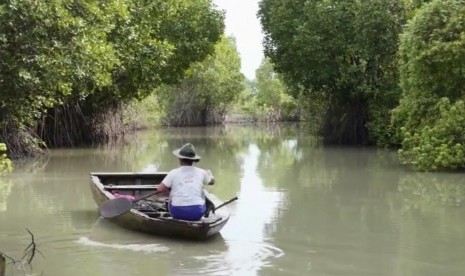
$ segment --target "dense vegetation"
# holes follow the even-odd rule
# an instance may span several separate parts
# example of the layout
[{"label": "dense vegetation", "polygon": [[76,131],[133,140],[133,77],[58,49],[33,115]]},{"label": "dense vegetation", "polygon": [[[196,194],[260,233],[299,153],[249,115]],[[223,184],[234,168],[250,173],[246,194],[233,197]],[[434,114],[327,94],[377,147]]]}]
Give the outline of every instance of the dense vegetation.
[{"label": "dense vegetation", "polygon": [[20,1],[3,1],[0,7],[0,87],[2,93],[0,100],[0,140],[7,144],[10,155],[14,157],[37,153],[43,146],[71,146],[101,140],[120,134],[131,125],[120,115],[128,103],[135,99],[142,99],[152,93],[155,88],[165,83],[174,83],[184,76],[185,70],[194,62],[200,61],[211,54],[224,29],[222,12],[214,8],[210,0],[189,1],[185,0],[151,1],[113,0],[104,2],[59,0],[55,1]]},{"label": "dense vegetation", "polygon": [[246,121],[253,122],[257,121],[262,122],[293,121],[300,120],[299,106],[296,100],[291,95],[288,87],[280,74],[276,73],[269,58],[264,58],[255,73],[255,79],[251,80],[244,80],[243,84],[244,88],[229,112],[234,122],[234,117],[243,117]]},{"label": "dense vegetation", "polygon": [[422,170],[453,169],[465,166],[465,27],[465,1],[449,0],[434,1],[420,9],[406,27],[402,35],[399,52],[400,60],[400,83],[403,91],[399,106],[395,110],[393,114],[393,120],[398,129],[398,134],[402,142],[400,157],[403,163],[413,165]]},{"label": "dense vegetation", "polygon": [[240,58],[236,48],[235,39],[224,37],[216,44],[214,53],[201,62],[192,64],[185,76],[179,84],[175,85],[161,87],[156,93],[160,100],[160,108],[164,109],[163,123],[172,126],[189,126],[222,123],[225,115],[229,108],[237,99],[240,93],[244,89],[243,85],[244,77],[240,71]]},{"label": "dense vegetation", "polygon": [[310,118],[321,112],[321,132],[326,142],[348,144],[373,144],[393,146],[400,146],[399,155],[401,162],[422,170],[456,169],[465,167],[464,129],[465,111],[464,97],[465,65],[465,0],[433,1],[407,0],[378,0],[374,1],[340,0],[293,1],[289,0],[261,0],[259,14],[265,33],[265,54],[272,60],[275,69],[292,89],[293,95],[299,98],[302,105],[306,104]]},{"label": "dense vegetation", "polygon": [[256,100],[255,104],[260,111],[265,112],[267,120],[271,121],[286,120],[293,120],[298,114],[296,100],[290,96],[290,92],[284,82],[281,76],[273,70],[273,66],[269,58],[265,58],[260,66],[256,71],[256,87],[257,93],[255,99]]},{"label": "dense vegetation", "polygon": [[384,127],[390,123],[387,112],[395,106],[398,97],[396,57],[398,36],[404,22],[402,5],[390,0],[365,1],[351,0],[312,1],[272,0],[262,0],[259,14],[265,34],[265,53],[275,65],[275,69],[282,75],[288,84],[294,86],[294,96],[300,96],[304,102],[314,102],[325,107],[315,106],[308,111],[324,111],[322,133],[326,142],[349,144],[367,144],[390,136],[389,128]]},{"label": "dense vegetation", "polygon": [[[240,58],[233,38],[224,36],[223,14],[208,0],[191,1],[185,0],[152,1],[114,0],[99,2],[60,0],[49,2],[19,0],[1,2],[0,12],[0,142],[7,145],[9,157],[39,154],[46,147],[72,146],[108,140],[144,125],[163,124],[175,126],[190,126],[222,123],[227,113],[236,112],[269,121],[302,119],[318,127],[325,143],[373,145],[399,147],[400,162],[422,170],[460,169],[465,167],[465,90],[465,0],[380,0],[370,1],[348,0],[261,0],[258,14],[265,34],[264,46],[266,57],[256,72],[255,80],[247,80],[240,72]],[[10,166],[4,154],[0,158],[0,171],[9,170]]]}]

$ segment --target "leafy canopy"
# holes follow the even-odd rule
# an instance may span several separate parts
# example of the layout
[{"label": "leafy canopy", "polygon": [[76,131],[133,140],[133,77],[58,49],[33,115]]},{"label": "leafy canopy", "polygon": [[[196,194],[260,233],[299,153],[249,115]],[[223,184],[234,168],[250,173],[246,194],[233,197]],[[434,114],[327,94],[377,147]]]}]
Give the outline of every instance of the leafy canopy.
[{"label": "leafy canopy", "polygon": [[48,1],[7,0],[0,4],[0,92],[0,118],[14,120],[21,124],[31,125],[49,109],[86,100],[86,105],[104,108],[108,105],[112,105],[135,98],[139,99],[149,95],[154,88],[165,82],[173,83],[179,80],[191,63],[202,60],[214,50],[214,45],[222,33],[224,28],[222,12],[215,9],[210,0],[190,1],[186,0],[144,1],[129,0],[85,1],[58,0]]},{"label": "leafy canopy", "polygon": [[465,0],[435,0],[419,8],[402,35],[399,51],[400,61],[400,82],[403,94],[399,105],[393,112],[393,122],[402,141],[402,148],[400,152],[401,161],[422,170],[455,169],[465,167],[465,158],[463,154],[465,147],[465,126],[463,122],[465,114],[464,102],[465,98],[465,37]]},{"label": "leafy canopy", "polygon": [[[350,143],[367,143],[366,129],[367,123],[371,123],[371,127],[382,131],[382,124],[388,124],[388,117],[382,115],[395,106],[398,97],[396,57],[398,38],[404,19],[404,13],[401,1],[383,0],[370,1],[348,0],[315,0],[311,1],[279,0],[261,0],[259,14],[265,35],[265,55],[271,59],[277,72],[281,74],[290,87],[299,87],[293,90],[296,97],[303,92],[303,100],[309,102],[327,102],[325,118],[326,135],[334,141],[346,141]],[[377,136],[388,136],[390,133],[378,133]]]}]

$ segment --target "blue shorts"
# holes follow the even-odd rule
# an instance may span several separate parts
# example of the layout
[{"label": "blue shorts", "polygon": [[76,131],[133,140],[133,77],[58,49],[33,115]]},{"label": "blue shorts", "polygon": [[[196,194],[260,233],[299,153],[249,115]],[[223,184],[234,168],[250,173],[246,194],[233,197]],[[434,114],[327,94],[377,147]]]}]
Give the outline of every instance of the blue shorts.
[{"label": "blue shorts", "polygon": [[169,205],[169,213],[170,211],[172,217],[176,219],[186,220],[191,221],[195,221],[200,220],[200,219],[204,214],[206,210],[206,206],[205,205],[201,205],[179,206],[174,206],[170,204]]}]

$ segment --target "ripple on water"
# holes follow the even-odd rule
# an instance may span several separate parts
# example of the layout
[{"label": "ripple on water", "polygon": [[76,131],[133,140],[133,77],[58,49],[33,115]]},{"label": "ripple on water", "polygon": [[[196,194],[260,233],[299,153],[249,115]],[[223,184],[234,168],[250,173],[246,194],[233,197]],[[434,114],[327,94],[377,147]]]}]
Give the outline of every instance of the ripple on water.
[{"label": "ripple on water", "polygon": [[125,250],[137,252],[149,253],[164,252],[169,251],[168,247],[158,244],[126,244],[108,243],[93,241],[86,237],[82,237],[75,242],[82,245],[100,248],[109,248],[119,250]]},{"label": "ripple on water", "polygon": [[264,267],[270,266],[273,260],[283,256],[284,252],[279,248],[268,243],[264,242],[228,241],[228,251],[214,252],[209,255],[191,257],[183,261],[180,268],[176,269],[176,274],[187,275],[191,275],[194,271],[200,275],[252,275]]}]

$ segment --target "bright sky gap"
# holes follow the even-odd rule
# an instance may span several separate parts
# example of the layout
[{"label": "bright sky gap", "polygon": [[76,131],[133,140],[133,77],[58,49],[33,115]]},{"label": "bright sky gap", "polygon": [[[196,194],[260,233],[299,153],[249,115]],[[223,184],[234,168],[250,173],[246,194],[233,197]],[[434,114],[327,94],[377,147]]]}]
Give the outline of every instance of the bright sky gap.
[{"label": "bright sky gap", "polygon": [[226,14],[225,22],[226,28],[226,35],[235,36],[237,47],[241,57],[241,72],[249,79],[255,79],[255,70],[259,67],[263,57],[262,41],[263,37],[259,20],[257,17],[258,7],[258,0],[212,0],[220,9],[225,10]]}]

